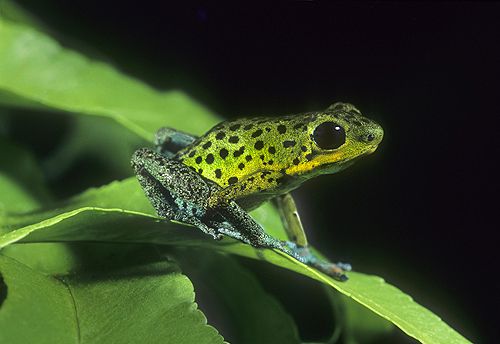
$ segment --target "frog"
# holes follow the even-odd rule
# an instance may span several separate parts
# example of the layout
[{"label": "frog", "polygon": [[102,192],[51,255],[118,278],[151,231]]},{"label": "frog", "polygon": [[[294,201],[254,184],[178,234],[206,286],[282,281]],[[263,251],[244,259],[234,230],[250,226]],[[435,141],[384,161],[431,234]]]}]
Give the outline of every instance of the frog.
[{"label": "frog", "polygon": [[[277,250],[339,281],[347,281],[346,272],[352,270],[349,263],[333,263],[316,255],[309,243],[291,192],[307,181],[320,175],[333,174],[346,169],[361,158],[375,152],[383,138],[384,131],[378,123],[366,117],[351,103],[336,102],[322,111],[272,117],[254,117],[234,119],[221,122],[199,137],[168,127],[159,128],[154,139],[154,148],[140,148],[133,155],[131,163],[140,184],[151,203],[160,217],[189,224],[218,240],[226,236],[250,245],[257,249],[270,249]],[[279,212],[288,240],[280,240],[268,234],[248,213],[268,201],[273,202]]]}]

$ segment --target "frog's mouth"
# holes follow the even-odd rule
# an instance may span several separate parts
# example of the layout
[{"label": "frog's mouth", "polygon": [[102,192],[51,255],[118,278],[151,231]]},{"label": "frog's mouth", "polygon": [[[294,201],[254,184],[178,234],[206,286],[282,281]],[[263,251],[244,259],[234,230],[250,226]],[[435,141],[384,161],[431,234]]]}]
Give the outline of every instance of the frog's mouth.
[{"label": "frog's mouth", "polygon": [[360,158],[372,153],[376,150],[378,145],[370,145],[359,151],[349,154],[342,151],[332,152],[332,151],[324,153],[320,152],[313,152],[311,157],[305,163],[290,167],[285,171],[289,175],[297,175],[295,176],[306,175],[331,174],[336,173],[350,166]]},{"label": "frog's mouth", "polygon": [[369,155],[373,153],[377,150],[378,146],[379,145],[375,145],[371,147],[367,150],[367,151],[358,157],[359,159],[359,157]]},{"label": "frog's mouth", "polygon": [[319,174],[331,174],[339,172],[349,167],[355,163],[357,159],[345,159],[343,160],[321,165],[316,168]]},{"label": "frog's mouth", "polygon": [[349,167],[359,160],[359,159],[371,154],[375,152],[379,145],[375,145],[368,148],[363,152],[354,157],[341,159],[340,160],[319,164],[315,169],[321,174],[330,174],[339,172]]}]

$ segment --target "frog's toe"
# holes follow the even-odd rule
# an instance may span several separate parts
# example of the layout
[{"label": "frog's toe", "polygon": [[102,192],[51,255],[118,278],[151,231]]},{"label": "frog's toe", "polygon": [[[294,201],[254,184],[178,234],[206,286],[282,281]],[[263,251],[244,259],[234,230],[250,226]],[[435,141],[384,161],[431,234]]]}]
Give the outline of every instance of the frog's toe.
[{"label": "frog's toe", "polygon": [[223,236],[223,234],[216,229],[208,227],[207,226],[204,232],[212,236],[214,240],[218,240],[216,241],[222,240]]},{"label": "frog's toe", "polygon": [[352,268],[351,264],[347,263],[339,262],[338,261],[335,265],[344,271],[351,271],[352,269]]},{"label": "frog's toe", "polygon": [[344,282],[348,280],[348,277],[344,274],[339,274],[341,275],[332,276],[333,278],[338,280],[342,282]]},{"label": "frog's toe", "polygon": [[213,231],[215,232],[212,233],[213,238],[218,241],[222,240],[224,236],[224,235],[218,232]]},{"label": "frog's toe", "polygon": [[341,281],[343,282],[348,280],[348,277],[345,275],[343,270],[336,265],[335,264],[331,264],[327,269],[322,272],[324,272],[331,277],[339,281]]},{"label": "frog's toe", "polygon": [[204,229],[202,229],[203,232],[211,236],[212,236],[213,239],[219,241],[224,237],[224,235],[216,229],[209,227],[204,227]]}]

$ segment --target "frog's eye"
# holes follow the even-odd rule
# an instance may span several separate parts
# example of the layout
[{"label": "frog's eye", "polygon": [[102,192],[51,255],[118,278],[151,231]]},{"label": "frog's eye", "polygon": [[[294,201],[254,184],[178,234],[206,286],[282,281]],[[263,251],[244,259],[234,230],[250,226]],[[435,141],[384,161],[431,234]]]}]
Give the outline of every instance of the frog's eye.
[{"label": "frog's eye", "polygon": [[345,130],[339,125],[333,122],[324,122],[316,127],[313,133],[313,138],[316,144],[322,149],[335,149],[340,147],[345,143],[346,137]]}]

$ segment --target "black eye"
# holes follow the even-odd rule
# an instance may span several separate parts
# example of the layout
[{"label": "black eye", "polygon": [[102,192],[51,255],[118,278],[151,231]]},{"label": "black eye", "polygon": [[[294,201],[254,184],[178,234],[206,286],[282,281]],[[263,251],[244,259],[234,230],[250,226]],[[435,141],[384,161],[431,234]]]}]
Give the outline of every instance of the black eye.
[{"label": "black eye", "polygon": [[325,149],[334,149],[338,148],[345,143],[346,136],[343,128],[339,125],[333,122],[325,122],[316,127],[313,134],[313,138],[316,143],[320,148]]}]

